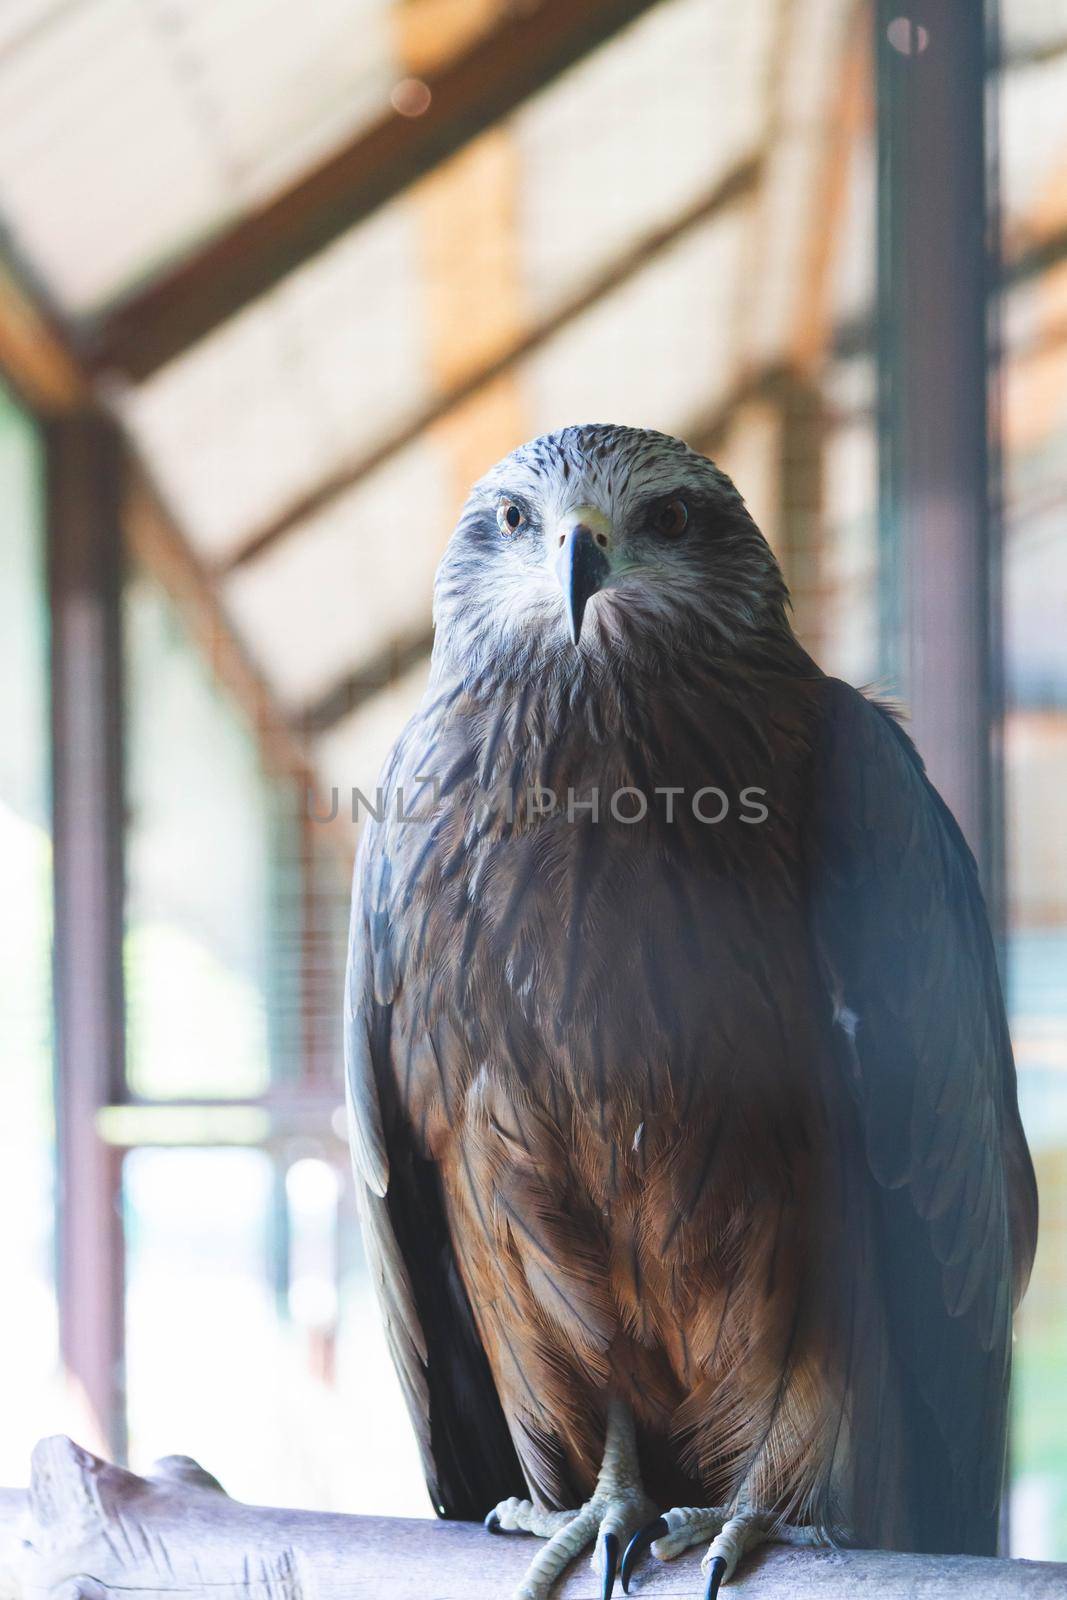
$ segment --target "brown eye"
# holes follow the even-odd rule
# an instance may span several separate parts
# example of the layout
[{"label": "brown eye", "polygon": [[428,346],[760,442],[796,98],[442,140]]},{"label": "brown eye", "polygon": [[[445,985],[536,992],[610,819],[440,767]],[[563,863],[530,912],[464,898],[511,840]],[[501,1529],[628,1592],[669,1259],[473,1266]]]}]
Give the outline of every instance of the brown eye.
[{"label": "brown eye", "polygon": [[497,516],[498,526],[501,532],[507,535],[517,532],[523,525],[526,519],[519,506],[512,502],[505,500],[498,505]]},{"label": "brown eye", "polygon": [[656,532],[663,537],[672,539],[677,538],[684,532],[688,521],[688,508],[682,499],[675,497],[661,507],[655,516],[654,525]]}]

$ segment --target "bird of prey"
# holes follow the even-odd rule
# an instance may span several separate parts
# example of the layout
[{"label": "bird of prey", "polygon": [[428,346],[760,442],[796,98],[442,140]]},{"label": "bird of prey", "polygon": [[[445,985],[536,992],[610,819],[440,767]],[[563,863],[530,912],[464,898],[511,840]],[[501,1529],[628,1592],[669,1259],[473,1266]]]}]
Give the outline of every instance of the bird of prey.
[{"label": "bird of prey", "polygon": [[437,1512],[543,1537],[518,1595],[543,1600],[569,1561],[590,1546],[606,1597],[650,1547],[663,1560],[704,1541],[708,1597],[760,1541],[841,1542],[923,1551],[993,1553],[1003,1466],[1012,1314],[1032,1265],[1037,1205],[994,955],[973,858],[904,731],[884,708],[817,667],[792,634],[782,573],[730,479],[683,443],[655,432],[603,425],[571,427],[516,450],[475,485],[438,570],[430,687],[390,757],[357,860],[346,998],[347,1087],[366,1248]]}]

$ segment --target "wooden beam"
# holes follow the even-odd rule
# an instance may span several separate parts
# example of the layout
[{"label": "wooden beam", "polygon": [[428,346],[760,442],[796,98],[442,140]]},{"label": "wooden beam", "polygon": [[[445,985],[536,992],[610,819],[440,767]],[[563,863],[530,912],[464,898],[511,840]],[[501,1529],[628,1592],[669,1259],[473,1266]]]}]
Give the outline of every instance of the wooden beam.
[{"label": "wooden beam", "polygon": [[1022,70],[1031,67],[1045,65],[1058,60],[1067,54],[1067,35],[1061,34],[1044,40],[1026,41],[1001,48],[999,66],[1002,71]]},{"label": "wooden beam", "polygon": [[[254,729],[265,764],[275,775],[292,778],[305,797],[306,805],[319,812],[324,808],[302,733],[280,708],[262,673],[235,632],[205,568],[160,497],[143,465],[135,458],[128,463],[123,506],[123,526],[129,552],[159,581],[180,613],[190,637]],[[348,870],[351,858],[352,840],[344,828],[326,829],[331,844]]]},{"label": "wooden beam", "polygon": [[496,356],[431,402],[370,450],[342,464],[314,488],[298,497],[249,537],[222,567],[228,573],[253,561],[312,516],[321,511],[411,445],[422,434],[479,395],[607,296],[630,280],[688,233],[756,190],[762,168],[759,157],[745,159],[671,221],[648,232],[566,302],[530,328]]},{"label": "wooden beam", "polygon": [[20,400],[38,415],[49,416],[68,413],[89,403],[89,388],[54,324],[5,264],[0,261],[0,373],[14,388]]},{"label": "wooden beam", "polygon": [[300,718],[300,726],[310,736],[322,734],[359,709],[384,689],[429,656],[433,642],[433,628],[428,625],[425,629],[393,642],[382,652],[345,675],[315,702],[306,707]]},{"label": "wooden beam", "polygon": [[1017,237],[1009,240],[1005,252],[1007,258],[1002,275],[1002,283],[1009,288],[1027,281],[1062,263],[1067,256],[1067,227],[1063,227],[1034,238]]},{"label": "wooden beam", "polygon": [[102,1439],[120,1456],[124,1448],[123,1352],[124,1336],[124,1255],[120,1204],[121,1156],[99,1139],[96,1112],[125,1093],[123,950],[124,917],[123,818],[124,801],[121,658],[121,442],[115,424],[91,412],[51,422],[46,431],[52,654],[54,977],[57,1052],[58,1270],[60,1350],[65,1369],[80,1390]]},{"label": "wooden beam", "polygon": [[[520,217],[523,182],[522,151],[513,119],[500,123],[418,184],[409,199],[428,393],[451,391],[517,341],[530,320]],[[529,434],[525,389],[519,371],[514,367],[470,403],[459,408],[432,431],[431,441],[449,475],[448,502],[459,506],[488,461],[498,460]],[[470,29],[496,0],[418,0],[417,4],[392,7],[391,20],[398,58],[413,77],[423,79],[453,50],[448,41],[455,28]]]},{"label": "wooden beam", "polygon": [[255,727],[268,765],[275,771],[303,779],[307,773],[307,756],[302,744],[276,705],[264,678],[233,631],[203,565],[158,494],[143,466],[134,461],[129,468],[123,519],[131,552],[162,585],[180,612],[188,632],[210,666]]},{"label": "wooden beam", "polygon": [[805,257],[802,262],[803,288],[799,297],[789,353],[792,364],[800,371],[814,372],[826,356],[832,320],[833,271],[842,247],[846,206],[849,198],[850,168],[860,142],[873,121],[872,70],[869,20],[866,3],[856,5],[845,26],[840,71],[826,119],[815,197],[811,212]]},{"label": "wooden beam", "polygon": [[425,79],[431,96],[424,114],[405,118],[392,110],[347,146],[279,195],[267,201],[190,257],[117,305],[85,333],[85,348],[92,367],[140,382],[280,282],[287,275],[521,104],[656,3],[652,0],[543,0],[511,9],[506,22]]},{"label": "wooden beam", "polygon": [[[210,1473],[186,1456],[167,1456],[143,1476],[121,1471],[58,1436],[42,1441],[33,1452],[31,1495],[0,1494],[0,1579],[15,1600],[36,1600],[40,1595],[91,1594],[98,1600],[224,1595],[229,1600],[363,1600],[386,1595],[392,1600],[494,1600],[515,1590],[539,1542],[521,1534],[491,1540],[479,1524],[348,1515],[247,1505],[231,1499]],[[971,1600],[1063,1600],[1067,1567],[1059,1563],[769,1545],[745,1559],[729,1591],[757,1600],[847,1600],[858,1594],[878,1595],[879,1600]],[[647,1558],[640,1569],[639,1591],[650,1600],[701,1600],[707,1587],[698,1546],[669,1563]],[[586,1555],[575,1561],[554,1590],[560,1600],[598,1600],[603,1586]]]}]

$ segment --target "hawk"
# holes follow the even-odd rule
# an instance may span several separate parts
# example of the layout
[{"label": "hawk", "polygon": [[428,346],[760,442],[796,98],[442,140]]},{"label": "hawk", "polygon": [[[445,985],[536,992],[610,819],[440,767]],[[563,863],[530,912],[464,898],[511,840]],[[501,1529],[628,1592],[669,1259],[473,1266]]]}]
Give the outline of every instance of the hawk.
[{"label": "hawk", "polygon": [[346,995],[347,1086],[365,1245],[437,1512],[544,1538],[518,1594],[543,1600],[566,1565],[590,1545],[606,1597],[650,1546],[663,1559],[703,1541],[709,1598],[749,1548],[767,1539],[992,1554],[1003,1470],[1012,1313],[1029,1276],[1037,1203],[991,939],[973,858],[905,733],[887,710],[822,672],[793,637],[780,567],[727,475],[675,438],[618,426],[580,426],[539,439],[508,456],[474,487],[438,571],[430,687],[391,754],[357,860]]}]

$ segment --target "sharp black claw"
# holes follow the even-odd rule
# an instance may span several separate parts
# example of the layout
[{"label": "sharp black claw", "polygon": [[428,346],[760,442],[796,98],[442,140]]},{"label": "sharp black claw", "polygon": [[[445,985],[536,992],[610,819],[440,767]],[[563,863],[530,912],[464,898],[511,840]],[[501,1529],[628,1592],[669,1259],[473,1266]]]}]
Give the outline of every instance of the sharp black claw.
[{"label": "sharp black claw", "polygon": [[631,1539],[623,1556],[620,1574],[623,1591],[628,1594],[630,1580],[636,1562],[655,1540],[668,1536],[669,1529],[664,1516],[659,1516],[636,1532]]},{"label": "sharp black claw", "polygon": [[718,1595],[726,1572],[727,1564],[724,1557],[714,1557],[709,1566],[708,1577],[704,1600],[715,1600]]},{"label": "sharp black claw", "polygon": [[601,1600],[611,1600],[619,1561],[619,1539],[615,1533],[609,1532],[604,1535],[603,1542],[603,1557],[604,1567]]},{"label": "sharp black claw", "polygon": [[484,1518],[483,1526],[490,1534],[498,1534],[504,1531],[501,1526],[500,1519],[496,1508],[493,1508]]}]

